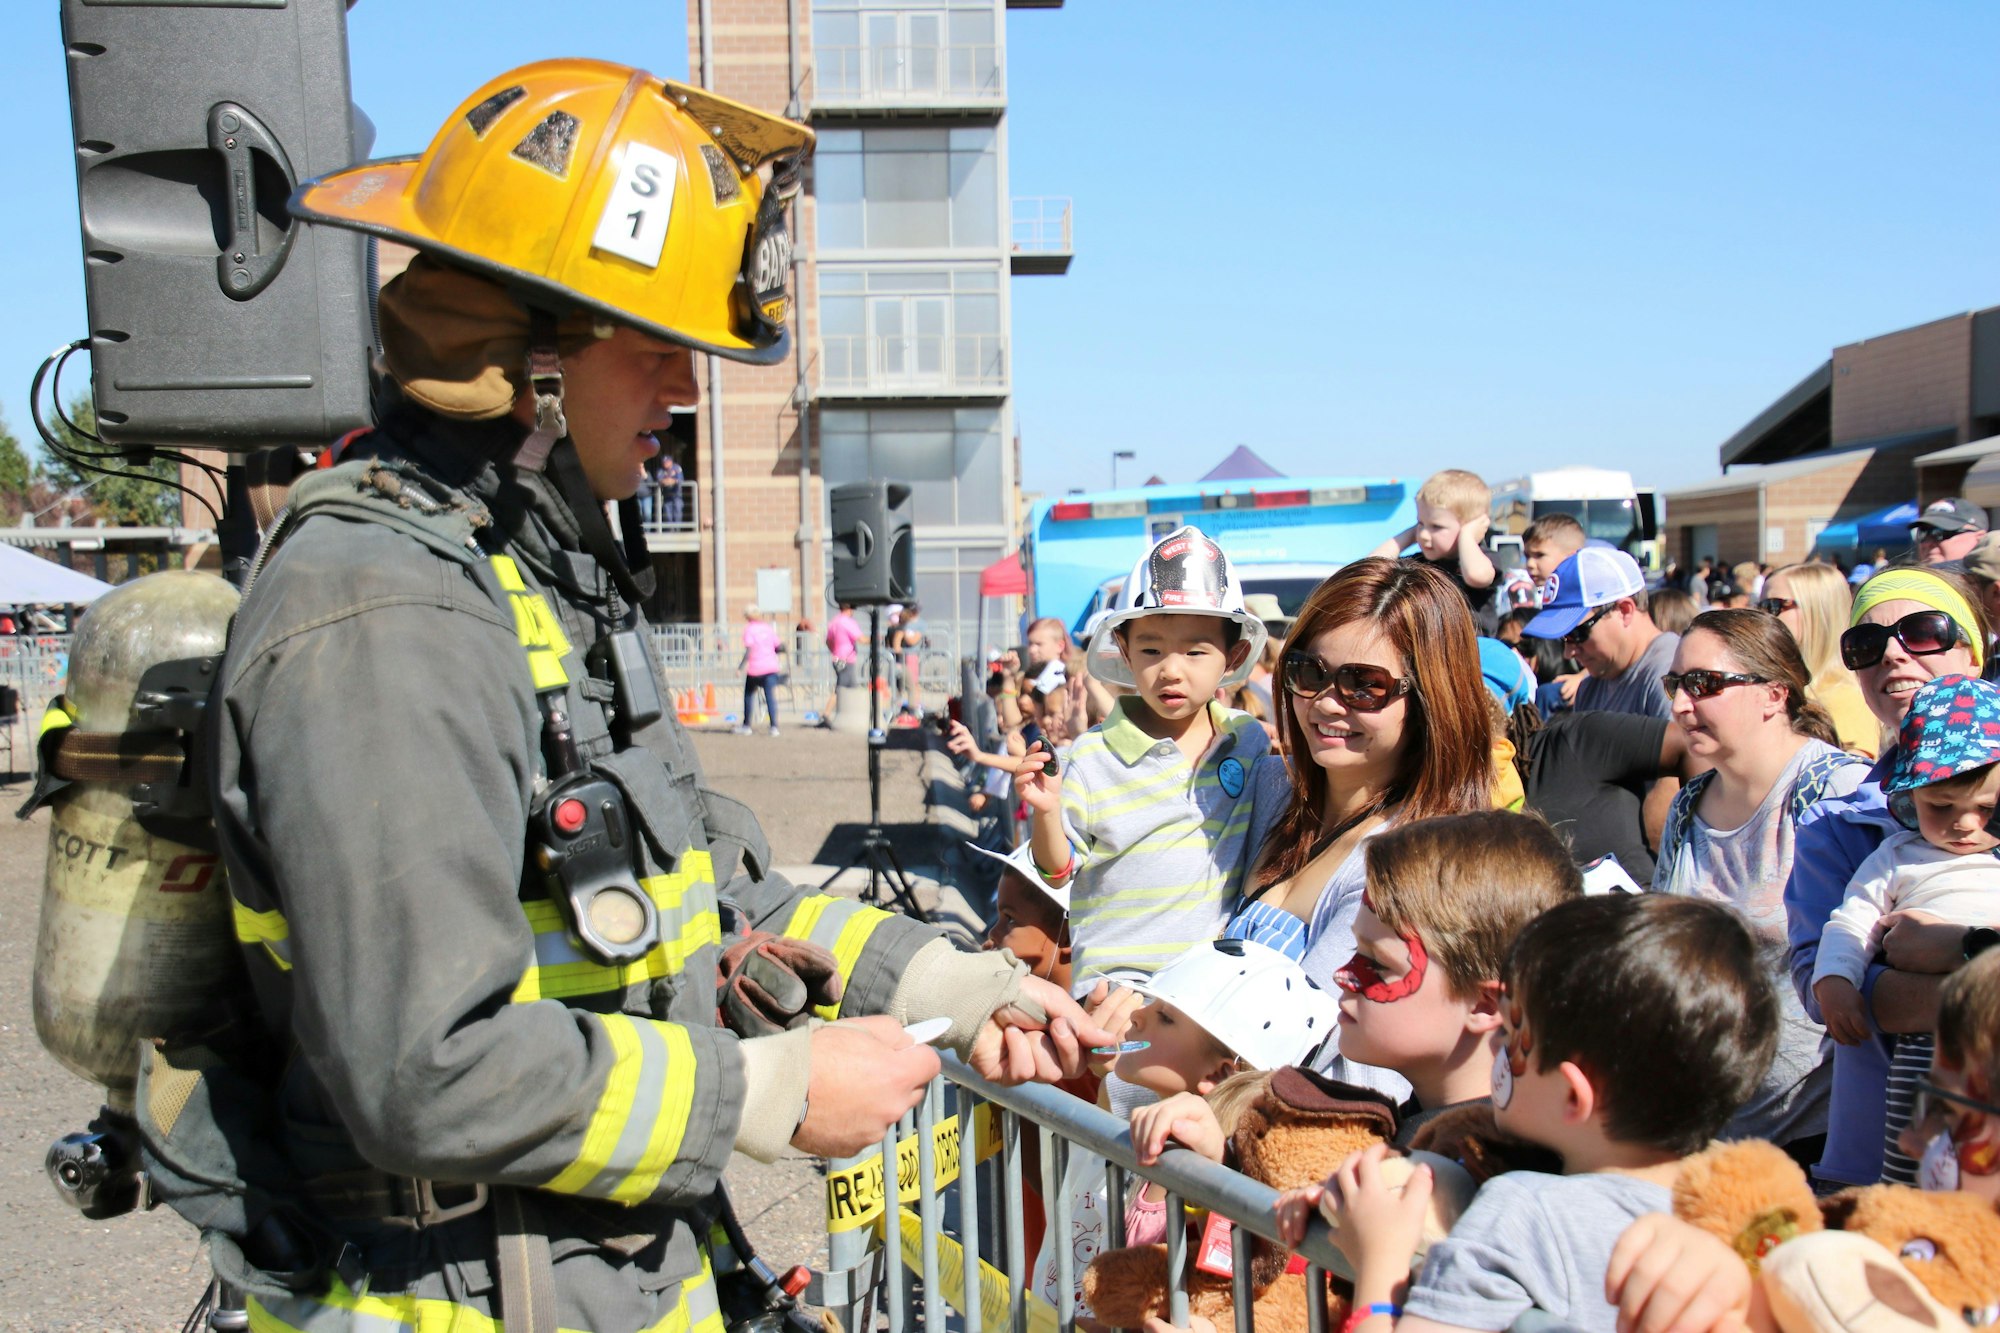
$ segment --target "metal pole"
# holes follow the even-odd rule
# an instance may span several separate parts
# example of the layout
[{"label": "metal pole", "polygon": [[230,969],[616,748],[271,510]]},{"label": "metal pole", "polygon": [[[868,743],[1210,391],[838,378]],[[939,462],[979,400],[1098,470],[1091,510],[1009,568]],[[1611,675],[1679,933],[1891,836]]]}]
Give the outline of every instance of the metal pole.
[{"label": "metal pole", "polygon": [[[815,587],[810,564],[818,548],[816,513],[811,502],[812,425],[803,303],[806,287],[806,256],[803,241],[803,191],[792,204],[793,270],[792,317],[796,373],[795,398],[798,416],[798,488],[799,524],[795,537],[798,547],[801,616],[816,615],[821,599],[809,599],[808,589]],[[790,92],[786,115],[804,120],[802,89],[804,78],[800,0],[787,0],[788,45]]]},{"label": "metal pole", "polygon": [[[727,625],[729,617],[724,450],[724,434],[722,420],[722,371],[720,358],[710,353],[707,357],[711,466],[710,482],[714,563],[714,616],[716,624]],[[713,90],[713,27],[712,0],[698,0],[700,83],[703,88]]]}]

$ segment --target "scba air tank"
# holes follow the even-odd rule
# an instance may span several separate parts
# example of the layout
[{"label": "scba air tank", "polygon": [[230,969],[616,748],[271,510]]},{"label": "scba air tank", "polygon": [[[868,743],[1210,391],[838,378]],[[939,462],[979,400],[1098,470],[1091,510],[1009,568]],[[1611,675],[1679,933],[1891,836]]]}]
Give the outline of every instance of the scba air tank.
[{"label": "scba air tank", "polygon": [[[54,795],[32,992],[36,1031],[44,1046],[68,1068],[106,1088],[111,1109],[129,1113],[137,1070],[136,1044],[141,1038],[171,1035],[200,1015],[238,967],[230,922],[230,900],[215,853],[149,832],[136,821],[131,783],[77,779]],[[214,575],[172,570],[145,576],[105,594],[88,610],[72,645],[66,692],[78,734],[138,732],[132,709],[140,677],[158,663],[220,655],[239,597],[234,587]]]}]

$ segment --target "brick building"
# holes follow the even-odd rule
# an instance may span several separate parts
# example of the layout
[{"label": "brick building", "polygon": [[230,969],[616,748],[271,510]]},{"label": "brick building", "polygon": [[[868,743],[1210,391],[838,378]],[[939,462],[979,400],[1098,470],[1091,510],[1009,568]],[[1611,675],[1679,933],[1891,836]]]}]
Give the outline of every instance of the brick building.
[{"label": "brick building", "polygon": [[1060,7],[1009,0],[688,0],[689,64],[693,79],[728,97],[809,120],[820,141],[794,214],[797,356],[770,369],[714,361],[702,369],[704,405],[681,430],[691,520],[679,532],[648,526],[660,585],[655,620],[738,621],[746,605],[791,602],[785,616],[824,622],[829,561],[827,488],[844,482],[885,476],[914,486],[918,596],[934,628],[976,619],[978,572],[1013,548],[1019,525],[1018,464],[1010,398],[1009,283],[1014,274],[1064,272],[1070,256],[1068,200],[1010,200],[1006,148],[1006,10]]},{"label": "brick building", "polygon": [[2000,507],[2000,306],[1949,317],[1841,347],[1720,447],[1724,476],[1667,493],[1666,554],[1690,566],[1706,555],[1728,564],[1750,559],[1779,565],[1804,559],[1814,550],[1847,563],[1869,559],[1879,543],[1893,556],[1909,546],[1886,535],[1900,530],[1893,522],[1873,536],[1858,523],[1902,505],[1963,493],[1991,510]]}]

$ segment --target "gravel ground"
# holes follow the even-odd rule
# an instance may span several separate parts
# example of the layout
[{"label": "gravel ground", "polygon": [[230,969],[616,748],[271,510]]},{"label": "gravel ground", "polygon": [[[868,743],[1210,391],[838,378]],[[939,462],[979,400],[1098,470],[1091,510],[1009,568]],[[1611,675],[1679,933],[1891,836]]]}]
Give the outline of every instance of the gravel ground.
[{"label": "gravel ground", "polygon": [[[59,1199],[43,1174],[42,1157],[53,1138],[84,1127],[99,1105],[97,1091],[45,1054],[33,1032],[30,985],[48,815],[45,811],[26,822],[0,816],[0,1070],[0,1315],[0,1330],[176,1331],[207,1283],[207,1268],[192,1230],[166,1209],[99,1222],[85,1221]],[[868,816],[867,750],[861,738],[793,728],[778,737],[739,737],[713,727],[695,735],[712,786],[749,804],[764,824],[778,867],[843,864]],[[759,1249],[780,1269],[794,1262],[822,1263],[825,1255],[820,1167],[799,1156],[766,1167],[739,1156],[727,1175],[739,1212]],[[934,804],[945,786],[936,760],[911,750],[883,752],[883,821],[907,867],[918,876],[938,872],[938,824],[951,819]],[[26,782],[17,774],[0,791],[7,814],[26,796]],[[927,908],[936,903],[936,891],[927,881],[918,891]]]}]

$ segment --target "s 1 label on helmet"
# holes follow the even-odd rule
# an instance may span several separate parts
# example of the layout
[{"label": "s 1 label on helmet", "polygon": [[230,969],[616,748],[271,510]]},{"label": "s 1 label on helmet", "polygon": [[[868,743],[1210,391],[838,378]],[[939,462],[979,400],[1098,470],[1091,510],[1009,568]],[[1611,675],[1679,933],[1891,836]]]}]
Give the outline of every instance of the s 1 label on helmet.
[{"label": "s 1 label on helmet", "polygon": [[650,145],[629,141],[622,146],[619,173],[600,214],[592,240],[593,248],[615,254],[651,269],[659,265],[667,233],[678,175],[678,163],[672,156]]}]

